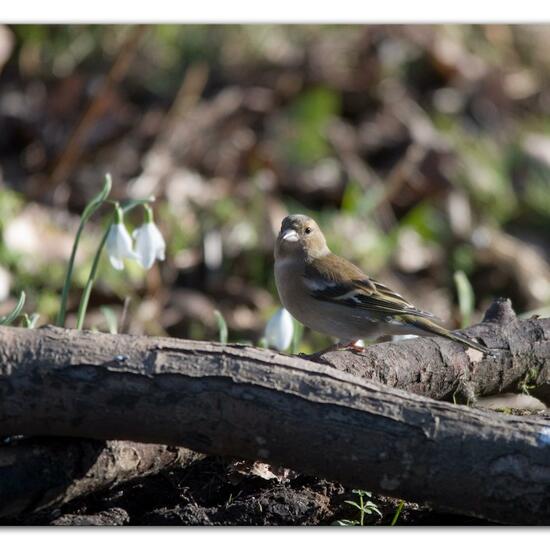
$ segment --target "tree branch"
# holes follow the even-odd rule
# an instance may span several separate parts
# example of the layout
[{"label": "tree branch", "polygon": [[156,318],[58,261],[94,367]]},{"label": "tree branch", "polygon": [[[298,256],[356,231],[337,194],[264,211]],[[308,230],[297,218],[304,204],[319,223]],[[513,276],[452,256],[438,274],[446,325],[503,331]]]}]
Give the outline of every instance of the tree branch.
[{"label": "tree branch", "polygon": [[61,506],[75,498],[113,487],[136,477],[154,474],[167,467],[186,466],[202,455],[183,448],[169,447],[165,445],[136,443],[127,441],[101,441],[66,438],[24,438],[0,445],[0,517],[15,517]]},{"label": "tree branch", "polygon": [[[550,422],[489,413],[438,402],[369,381],[308,360],[244,346],[223,346],[211,343],[83,332],[52,328],[36,330],[0,328],[0,424],[3,434],[49,435],[131,440],[183,446],[204,453],[263,460],[384,494],[427,503],[433,507],[510,523],[547,523],[550,512]],[[481,372],[491,368],[505,376],[508,368],[537,368],[541,381],[549,369],[550,320],[511,321],[507,324],[485,323],[471,330],[483,332],[486,345],[502,344],[503,352],[496,358],[485,358],[473,364],[461,346],[438,339],[418,339],[402,343],[373,346],[364,357],[364,369],[377,370],[369,363],[390,356],[397,362],[422,365],[424,359],[430,362],[426,376],[437,376],[436,368],[446,366],[462,376],[461,365]],[[515,337],[516,332],[529,340],[527,350]]]},{"label": "tree branch", "polygon": [[348,373],[393,387],[441,400],[473,403],[477,397],[517,390],[526,380],[537,387],[530,392],[546,404],[550,404],[550,319],[534,319],[523,320],[516,317],[509,300],[497,300],[488,308],[482,323],[465,331],[468,336],[480,338],[490,348],[497,351],[496,357],[487,357],[442,338],[419,338],[394,344],[382,344],[368,347],[365,352],[339,351],[313,356],[313,359]]}]

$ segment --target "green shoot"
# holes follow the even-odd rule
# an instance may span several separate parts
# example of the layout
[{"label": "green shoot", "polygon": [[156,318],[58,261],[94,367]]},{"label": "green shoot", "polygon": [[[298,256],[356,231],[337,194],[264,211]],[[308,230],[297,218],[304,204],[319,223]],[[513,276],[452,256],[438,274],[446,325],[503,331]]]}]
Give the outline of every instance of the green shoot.
[{"label": "green shoot", "polygon": [[400,515],[404,506],[404,502],[405,501],[401,500],[398,506],[390,524],[390,526],[395,526]]},{"label": "green shoot", "polygon": [[461,328],[464,328],[470,325],[472,315],[474,308],[474,293],[471,285],[467,277],[463,271],[457,271],[454,275],[454,279],[457,290],[461,320]]},{"label": "green shoot", "polygon": [[25,303],[26,297],[25,293],[26,292],[22,291],[15,307],[9,314],[1,318],[0,319],[0,325],[11,325],[17,318],[20,314],[22,310]]},{"label": "green shoot", "polygon": [[35,328],[40,316],[39,314],[35,312],[29,316],[28,314],[24,313],[22,317],[23,317],[23,323],[25,327],[31,329]]},{"label": "green shoot", "polygon": [[227,344],[228,338],[228,329],[227,324],[223,316],[219,310],[215,310],[214,313],[217,322],[219,334],[219,342],[222,344]]},{"label": "green shoot", "polygon": [[356,508],[359,512],[359,520],[341,520],[337,521],[337,525],[344,526],[358,526],[356,525],[364,526],[364,523],[366,515],[371,515],[375,513],[382,517],[382,514],[376,504],[370,500],[365,500],[365,497],[372,498],[372,493],[362,490],[355,490],[351,491],[359,496],[359,502],[346,500],[345,503]]},{"label": "green shoot", "polygon": [[294,331],[291,346],[291,354],[294,355],[298,353],[300,348],[304,328],[302,324],[293,318],[294,326]]},{"label": "green shoot", "polygon": [[106,321],[110,334],[118,334],[118,323],[116,315],[111,307],[105,306],[101,306],[100,309]]},{"label": "green shoot", "polygon": [[537,370],[534,368],[530,368],[527,372],[523,379],[518,383],[518,388],[522,394],[526,395],[531,396],[530,390],[535,389],[536,387],[536,382],[538,374]]}]

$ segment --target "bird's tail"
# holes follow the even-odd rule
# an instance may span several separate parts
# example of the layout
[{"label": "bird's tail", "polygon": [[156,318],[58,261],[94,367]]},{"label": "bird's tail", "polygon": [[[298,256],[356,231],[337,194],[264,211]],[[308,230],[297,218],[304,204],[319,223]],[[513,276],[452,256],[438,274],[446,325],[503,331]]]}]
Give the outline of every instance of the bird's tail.
[{"label": "bird's tail", "polygon": [[457,335],[433,322],[429,319],[411,316],[407,316],[406,320],[407,324],[425,333],[438,335],[472,348],[477,350],[485,354],[493,355],[493,352],[485,346],[474,341],[473,339]]}]

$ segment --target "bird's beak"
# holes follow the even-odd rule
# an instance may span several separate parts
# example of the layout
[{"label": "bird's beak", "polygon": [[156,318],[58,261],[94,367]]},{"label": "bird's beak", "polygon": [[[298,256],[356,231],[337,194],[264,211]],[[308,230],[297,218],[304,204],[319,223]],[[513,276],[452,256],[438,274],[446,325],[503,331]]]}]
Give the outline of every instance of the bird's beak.
[{"label": "bird's beak", "polygon": [[295,230],[289,229],[291,230],[287,230],[281,235],[281,239],[285,241],[292,242],[296,242],[299,240],[299,236]]}]

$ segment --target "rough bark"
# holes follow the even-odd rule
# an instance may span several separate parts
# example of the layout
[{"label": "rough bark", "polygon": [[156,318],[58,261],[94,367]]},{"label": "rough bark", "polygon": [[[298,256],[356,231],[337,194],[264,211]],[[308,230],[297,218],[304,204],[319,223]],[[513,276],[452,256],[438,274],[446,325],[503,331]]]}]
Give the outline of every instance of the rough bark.
[{"label": "rough bark", "polygon": [[[3,434],[74,436],[102,439],[123,439],[183,446],[199,452],[263,460],[388,495],[428,503],[434,507],[508,523],[550,523],[550,422],[489,413],[439,402],[365,380],[307,360],[243,346],[224,346],[210,343],[90,333],[48,328],[36,331],[3,327],[0,331],[0,424]],[[502,343],[502,354],[476,362],[475,367],[501,372],[518,364],[539,369],[539,378],[548,372],[550,320],[517,321],[513,332],[503,331],[498,323],[487,323],[486,344]],[[440,366],[457,370],[469,358],[460,346],[440,340],[421,340],[376,346],[382,358],[388,354],[409,361],[433,348],[439,351]],[[516,332],[525,335],[529,343],[526,351],[514,340]],[[409,353],[395,349],[405,345]],[[507,342],[512,353],[504,350]]]},{"label": "rough bark", "polygon": [[0,445],[0,517],[12,517],[58,507],[71,500],[97,491],[107,489],[134,478],[158,473],[163,468],[173,466],[184,466],[201,456],[184,448],[169,447],[165,445],[139,443],[124,441],[102,441],[62,438],[24,438]]},{"label": "rough bark", "polygon": [[516,317],[509,300],[496,300],[487,311],[482,323],[465,331],[468,336],[478,338],[496,353],[496,357],[481,358],[477,351],[469,350],[442,338],[421,338],[403,341],[396,345],[390,344],[370,346],[363,352],[341,351],[316,355],[315,360],[348,373],[393,387],[441,400],[466,402],[473,403],[478,397],[519,390],[526,384],[534,386],[530,394],[550,405],[550,319],[520,319]]}]

